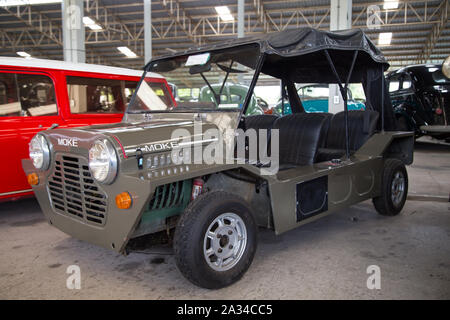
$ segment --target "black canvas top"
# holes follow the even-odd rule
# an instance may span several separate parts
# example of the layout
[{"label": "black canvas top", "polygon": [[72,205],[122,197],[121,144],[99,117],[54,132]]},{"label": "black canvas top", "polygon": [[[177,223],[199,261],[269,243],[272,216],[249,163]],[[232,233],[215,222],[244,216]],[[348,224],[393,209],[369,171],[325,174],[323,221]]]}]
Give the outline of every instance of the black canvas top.
[{"label": "black canvas top", "polygon": [[[350,63],[355,50],[362,54],[363,60],[370,63],[382,64],[385,71],[389,66],[385,58],[380,51],[364,33],[362,30],[358,29],[331,32],[318,30],[313,28],[299,28],[297,29],[290,29],[275,33],[266,34],[259,37],[249,37],[229,40],[209,45],[201,46],[172,54],[165,55],[157,58],[152,61],[191,54],[219,50],[249,44],[258,44],[260,52],[268,54],[270,59],[275,61],[281,58],[291,58],[309,55],[314,52],[314,57],[315,65],[322,64],[328,66],[325,56],[317,53],[326,49],[330,51],[338,50],[343,51],[338,55],[341,62],[348,59],[346,66]],[[336,65],[339,70],[339,61],[333,61]],[[277,59],[273,56],[279,56]]]},{"label": "black canvas top", "polygon": [[[388,130],[396,130],[396,122],[383,74],[390,66],[380,51],[363,31],[358,29],[331,32],[318,30],[313,28],[298,28],[267,34],[257,37],[234,39],[205,46],[201,46],[181,52],[170,54],[154,59],[146,66],[146,70],[153,61],[160,61],[176,57],[206,52],[216,51],[215,62],[227,59],[231,48],[241,51],[237,55],[234,49],[233,60],[254,69],[254,50],[259,50],[261,54],[265,54],[265,59],[260,72],[279,79],[283,79],[296,83],[345,83],[348,79],[349,83],[362,83],[365,92],[367,108],[384,114],[384,128]],[[328,62],[326,53],[327,51],[339,77],[338,82]],[[163,68],[171,68],[171,63],[163,64],[159,63],[160,70],[151,70],[156,72],[167,71]],[[349,75],[355,51],[357,55],[351,77]],[[223,58],[220,52],[223,49]]]}]

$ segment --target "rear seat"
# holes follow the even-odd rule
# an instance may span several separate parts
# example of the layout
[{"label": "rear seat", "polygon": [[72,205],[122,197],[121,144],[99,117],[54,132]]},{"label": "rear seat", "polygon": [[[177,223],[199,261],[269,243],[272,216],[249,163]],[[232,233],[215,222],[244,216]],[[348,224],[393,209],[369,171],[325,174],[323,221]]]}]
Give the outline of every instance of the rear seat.
[{"label": "rear seat", "polygon": [[273,129],[279,129],[279,144],[280,170],[288,169],[297,166],[310,165],[316,162],[317,152],[319,148],[323,145],[324,137],[326,134],[327,128],[332,115],[327,113],[298,113],[281,117],[274,122]]},{"label": "rear seat", "polygon": [[[349,111],[348,114],[349,149],[351,153],[357,150],[375,133],[379,116],[378,112],[370,110],[364,111]],[[345,155],[345,112],[339,112],[332,117],[324,145],[318,151],[317,162],[328,161],[334,159],[338,159]]]}]

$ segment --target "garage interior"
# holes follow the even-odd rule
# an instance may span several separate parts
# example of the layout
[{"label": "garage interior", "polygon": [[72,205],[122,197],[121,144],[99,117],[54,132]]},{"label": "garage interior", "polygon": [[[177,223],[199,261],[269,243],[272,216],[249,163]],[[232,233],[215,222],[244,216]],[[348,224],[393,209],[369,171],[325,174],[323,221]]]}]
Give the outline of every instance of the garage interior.
[{"label": "garage interior", "polygon": [[[32,198],[0,203],[0,299],[450,299],[450,143],[425,136],[416,140],[413,164],[407,167],[409,178],[409,192],[405,207],[397,217],[378,216],[369,200],[278,236],[262,228],[259,233],[259,247],[252,265],[241,281],[226,288],[212,291],[195,287],[180,274],[176,267],[172,249],[169,245],[157,245],[132,251],[127,257],[72,238],[47,224],[36,200]],[[140,69],[152,58],[197,46],[247,36],[253,36],[302,27],[311,27],[325,30],[362,29],[380,49],[390,64],[390,71],[417,64],[441,64],[450,54],[450,0],[375,1],[357,0],[282,1],[278,0],[166,0],[156,1],[102,0],[22,1],[7,1],[0,2],[0,56],[48,59]],[[71,265],[79,265],[82,271],[82,290],[70,290],[66,287],[67,269]],[[75,32],[65,27],[68,23],[63,8],[70,6],[83,12],[82,28]],[[381,268],[381,289],[372,290],[367,288],[367,267],[375,264]],[[378,18],[371,19],[374,12],[379,12]],[[227,9],[224,15],[218,7]]]}]

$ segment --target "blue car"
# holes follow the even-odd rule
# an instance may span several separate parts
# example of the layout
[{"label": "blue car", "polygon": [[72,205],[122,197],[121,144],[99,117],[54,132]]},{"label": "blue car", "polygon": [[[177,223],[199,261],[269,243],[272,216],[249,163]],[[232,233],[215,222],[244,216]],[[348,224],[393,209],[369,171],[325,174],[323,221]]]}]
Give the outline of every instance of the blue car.
[{"label": "blue car", "polygon": [[[312,113],[313,112],[329,112],[329,86],[326,84],[310,84],[301,87],[297,90],[299,97],[306,112]],[[349,89],[348,110],[365,110],[365,105],[361,102],[357,101],[352,98],[352,94]],[[289,102],[285,101],[283,110],[280,100],[274,108],[274,113],[282,115],[290,114],[292,113],[291,108]]]}]

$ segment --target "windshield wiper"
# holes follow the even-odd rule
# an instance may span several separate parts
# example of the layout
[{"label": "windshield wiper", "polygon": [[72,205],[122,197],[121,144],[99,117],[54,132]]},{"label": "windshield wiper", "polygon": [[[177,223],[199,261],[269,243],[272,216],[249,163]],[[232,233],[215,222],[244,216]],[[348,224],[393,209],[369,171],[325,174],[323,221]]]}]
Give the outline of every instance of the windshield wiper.
[{"label": "windshield wiper", "polygon": [[[227,71],[226,72],[225,78],[220,89],[219,96],[219,100],[220,102],[220,98],[222,94],[222,92],[228,77],[232,69],[232,64],[233,66],[234,61],[231,61],[231,63]],[[224,69],[221,65],[217,64],[217,65],[220,69],[224,70]]]},{"label": "windshield wiper", "polygon": [[203,79],[212,93],[215,100],[218,106],[221,102],[221,96],[226,82],[230,73],[231,72],[236,69],[232,69],[232,64],[233,66],[234,61],[231,61],[230,67],[226,67],[221,65],[217,63],[216,64],[220,69],[226,72],[226,74],[223,82],[220,89],[219,93],[217,94],[208,81],[202,72],[200,74]]},{"label": "windshield wiper", "polygon": [[218,106],[220,103],[220,96],[219,94],[218,96],[212,87],[209,82],[206,78],[202,72],[200,74],[203,79],[206,83],[208,87],[211,91],[215,100]]}]

